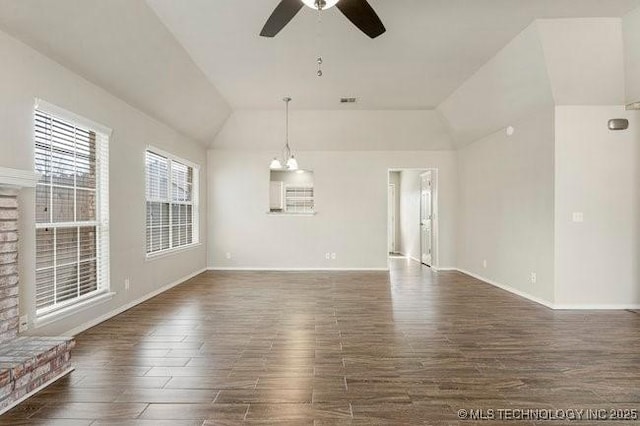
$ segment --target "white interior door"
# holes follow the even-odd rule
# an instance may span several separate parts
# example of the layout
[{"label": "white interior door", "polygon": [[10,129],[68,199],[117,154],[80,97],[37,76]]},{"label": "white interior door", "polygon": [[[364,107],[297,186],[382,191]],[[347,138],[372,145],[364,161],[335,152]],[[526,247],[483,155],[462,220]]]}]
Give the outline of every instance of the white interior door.
[{"label": "white interior door", "polygon": [[396,253],[396,190],[396,186],[390,183],[388,191],[388,253]]},{"label": "white interior door", "polygon": [[420,220],[421,244],[421,262],[428,266],[432,266],[433,256],[433,203],[432,180],[432,172],[429,171],[421,175],[421,216]]}]

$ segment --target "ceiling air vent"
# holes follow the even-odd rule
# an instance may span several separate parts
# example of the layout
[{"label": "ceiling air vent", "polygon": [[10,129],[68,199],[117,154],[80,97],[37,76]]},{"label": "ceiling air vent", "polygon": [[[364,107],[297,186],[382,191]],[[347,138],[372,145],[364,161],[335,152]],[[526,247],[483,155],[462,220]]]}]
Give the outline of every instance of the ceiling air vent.
[{"label": "ceiling air vent", "polygon": [[340,103],[343,104],[352,104],[357,103],[357,98],[353,97],[344,97],[340,99]]}]

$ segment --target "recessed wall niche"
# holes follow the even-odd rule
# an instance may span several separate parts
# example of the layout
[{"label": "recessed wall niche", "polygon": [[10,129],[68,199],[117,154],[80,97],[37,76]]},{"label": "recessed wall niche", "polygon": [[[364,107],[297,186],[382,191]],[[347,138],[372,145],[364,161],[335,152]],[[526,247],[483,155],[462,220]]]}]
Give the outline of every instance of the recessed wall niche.
[{"label": "recessed wall niche", "polygon": [[270,199],[269,214],[295,215],[306,215],[315,214],[314,183],[314,172],[307,170],[271,170],[270,175]]}]

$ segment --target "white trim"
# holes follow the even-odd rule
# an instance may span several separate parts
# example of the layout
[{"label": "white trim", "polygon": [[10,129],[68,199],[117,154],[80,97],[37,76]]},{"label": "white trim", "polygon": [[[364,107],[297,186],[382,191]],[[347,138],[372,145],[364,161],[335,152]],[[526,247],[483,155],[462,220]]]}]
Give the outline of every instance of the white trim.
[{"label": "white trim", "polygon": [[201,274],[208,269],[203,268],[162,287],[147,294],[131,302],[101,316],[78,326],[61,334],[64,336],[74,336],[105,321],[142,303],[174,287],[183,283],[196,276]]},{"label": "white trim", "polygon": [[457,268],[453,267],[438,267],[432,266],[431,269],[437,272],[459,272],[459,270]]},{"label": "white trim", "polygon": [[75,124],[82,126],[103,134],[109,139],[112,133],[112,129],[108,127],[69,111],[48,102],[40,98],[36,98],[35,103],[35,108],[41,111],[52,115],[64,120],[71,121]]},{"label": "white trim", "polygon": [[62,319],[83,311],[87,309],[106,302],[112,299],[117,294],[113,292],[104,291],[83,300],[72,299],[68,305],[54,310],[50,312],[41,314],[34,320],[34,328],[39,328],[58,321]]},{"label": "white trim", "polygon": [[61,373],[25,395],[19,399],[13,402],[6,407],[0,410],[0,416],[7,412],[13,408],[26,400],[63,377],[74,371],[76,369],[73,367],[71,367]]},{"label": "white trim", "polygon": [[520,290],[514,288],[510,286],[499,283],[488,279],[481,276],[459,268],[457,268],[457,271],[474,278],[496,287],[539,304],[551,309],[555,309],[555,306],[550,302],[538,297],[529,294]]},{"label": "white trim", "polygon": [[245,267],[208,267],[207,271],[221,271],[254,272],[351,272],[355,271],[366,272],[388,272],[390,268],[316,268],[289,268]]},{"label": "white trim", "polygon": [[640,304],[556,304],[553,309],[558,310],[640,310]]},{"label": "white trim", "polygon": [[38,179],[37,174],[33,171],[0,167],[0,187],[8,186],[9,187],[27,187],[31,188],[35,187]]},{"label": "white trim", "polygon": [[[152,145],[147,145],[145,151],[150,151],[156,154],[167,158],[173,161],[177,162],[194,169],[194,176],[196,175],[195,170],[201,168],[200,164],[191,161],[175,155],[171,153],[158,148]],[[169,194],[169,198],[171,198],[171,194]]]},{"label": "white trim", "polygon": [[146,254],[146,258],[145,259],[147,262],[173,255],[177,254],[183,251],[187,251],[198,248],[198,247],[202,246],[202,243],[198,242],[191,244],[180,246],[173,248],[154,252]]}]

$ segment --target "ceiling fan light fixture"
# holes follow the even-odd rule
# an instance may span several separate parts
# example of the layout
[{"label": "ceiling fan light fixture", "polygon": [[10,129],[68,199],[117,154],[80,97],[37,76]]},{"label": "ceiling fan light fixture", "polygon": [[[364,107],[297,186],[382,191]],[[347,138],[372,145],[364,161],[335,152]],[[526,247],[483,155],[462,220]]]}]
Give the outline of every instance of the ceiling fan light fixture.
[{"label": "ceiling fan light fixture", "polygon": [[302,0],[303,3],[308,7],[317,10],[319,9],[319,5],[318,7],[319,2],[323,2],[324,4],[322,7],[323,10],[329,9],[337,4],[339,0]]}]

